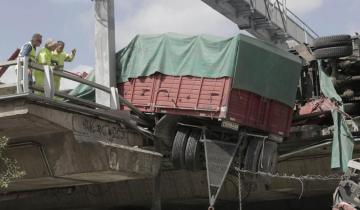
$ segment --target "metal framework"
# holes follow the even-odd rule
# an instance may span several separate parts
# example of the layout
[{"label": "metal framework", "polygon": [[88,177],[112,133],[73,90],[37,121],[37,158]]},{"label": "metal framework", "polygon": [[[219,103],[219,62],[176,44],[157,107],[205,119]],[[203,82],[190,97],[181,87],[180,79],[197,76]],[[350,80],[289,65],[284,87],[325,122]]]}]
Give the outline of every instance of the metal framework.
[{"label": "metal framework", "polygon": [[[128,101],[118,94],[117,88],[113,87],[107,87],[99,84],[73,75],[61,70],[56,70],[49,66],[40,65],[35,63],[29,62],[28,56],[24,58],[18,58],[17,60],[2,62],[0,62],[0,67],[12,66],[16,65],[17,79],[16,86],[17,94],[29,93],[33,90],[44,92],[44,96],[47,98],[52,99],[55,95],[64,98],[69,99],[78,103],[89,107],[107,110],[109,109],[116,110],[120,109],[120,104],[124,104],[126,106],[150,127],[153,126],[153,120]],[[54,75],[74,81],[84,84],[102,91],[110,95],[110,105],[109,107],[96,103],[79,98],[63,93],[56,91],[54,85]],[[29,68],[44,72],[44,87],[34,87],[29,85],[29,80],[30,80],[28,72]]]},{"label": "metal framework", "polygon": [[[269,0],[201,0],[205,3],[237,24],[240,29],[246,30],[251,34],[260,39],[268,41],[282,48],[287,48],[291,45],[301,44],[305,43],[312,44],[313,40],[319,36],[309,26],[292,12],[286,8],[286,4],[285,0],[280,1],[276,0],[271,1]],[[291,39],[295,44],[290,43]]]}]

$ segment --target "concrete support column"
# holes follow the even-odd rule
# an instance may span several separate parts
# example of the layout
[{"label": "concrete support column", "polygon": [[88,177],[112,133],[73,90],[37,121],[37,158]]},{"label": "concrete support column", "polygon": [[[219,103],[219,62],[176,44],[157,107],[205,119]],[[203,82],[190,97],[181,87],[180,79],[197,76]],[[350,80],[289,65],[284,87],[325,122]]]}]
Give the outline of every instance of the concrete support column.
[{"label": "concrete support column", "polygon": [[[154,178],[153,183],[152,201],[152,205],[151,210],[160,210],[162,209],[162,205],[161,186],[161,164],[160,162],[160,167],[158,173]],[[161,155],[161,144],[160,139],[158,139],[153,143],[156,145],[154,145],[157,152],[159,152]]]},{"label": "concrete support column", "polygon": [[[115,86],[116,82],[115,57],[115,32],[114,9],[114,0],[95,0],[95,65],[95,82],[108,87]],[[99,90],[96,90],[96,102],[103,105],[110,106],[110,95]]]}]

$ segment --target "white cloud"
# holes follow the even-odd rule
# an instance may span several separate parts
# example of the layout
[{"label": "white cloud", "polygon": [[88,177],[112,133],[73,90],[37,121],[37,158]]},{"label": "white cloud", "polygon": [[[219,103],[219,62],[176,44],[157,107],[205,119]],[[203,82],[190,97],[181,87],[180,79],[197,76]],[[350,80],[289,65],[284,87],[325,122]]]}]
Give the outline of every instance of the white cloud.
[{"label": "white cloud", "polygon": [[53,3],[61,4],[65,4],[80,3],[91,3],[91,0],[49,0]]},{"label": "white cloud", "polygon": [[[209,34],[221,36],[231,36],[240,32],[235,24],[213,9],[200,0],[142,0],[141,2],[132,0],[128,0],[118,4],[119,7],[126,6],[126,10],[129,14],[116,22],[117,49],[118,49],[124,46],[137,34],[144,34],[142,33],[152,34],[170,32],[175,32],[185,34]],[[300,16],[313,11],[320,7],[324,0],[286,0],[287,7],[295,13]]]},{"label": "white cloud", "polygon": [[[124,46],[137,34],[153,34],[169,32],[173,32],[192,35],[199,34],[209,34],[221,36],[231,36],[239,32],[239,30],[235,24],[199,0],[144,0],[140,6],[138,3],[131,4],[135,9],[123,19],[116,22],[116,29],[117,45],[118,49]],[[129,2],[134,0],[128,0]]]}]

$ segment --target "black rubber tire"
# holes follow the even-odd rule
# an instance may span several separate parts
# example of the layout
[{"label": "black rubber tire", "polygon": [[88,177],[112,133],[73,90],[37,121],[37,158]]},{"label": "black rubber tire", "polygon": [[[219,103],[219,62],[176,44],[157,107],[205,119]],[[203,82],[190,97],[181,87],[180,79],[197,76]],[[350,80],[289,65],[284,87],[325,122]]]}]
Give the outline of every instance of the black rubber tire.
[{"label": "black rubber tire", "polygon": [[267,173],[273,173],[275,172],[278,156],[277,147],[278,149],[278,143],[270,141],[266,141],[264,144],[264,146],[260,154],[258,167],[258,171],[259,171]]},{"label": "black rubber tire", "polygon": [[183,127],[179,127],[179,128],[176,133],[172,147],[172,152],[171,159],[173,164],[176,169],[184,169],[185,167],[185,151],[189,135],[190,131],[190,129]]},{"label": "black rubber tire", "polygon": [[317,59],[318,59],[337,58],[342,57],[350,56],[353,52],[352,46],[340,46],[336,47],[331,47],[327,48],[317,49],[313,52],[314,57]]},{"label": "black rubber tire", "polygon": [[245,156],[244,163],[244,169],[247,170],[254,172],[257,172],[258,168],[258,162],[262,146],[262,141],[260,141],[255,138],[248,137],[248,141],[249,141]]},{"label": "black rubber tire", "polygon": [[344,35],[337,35],[320,37],[314,40],[314,42],[313,47],[316,49],[326,48],[330,47],[343,46],[352,46],[352,40],[350,35],[346,35],[342,34]]},{"label": "black rubber tire", "polygon": [[199,140],[200,140],[201,135],[201,131],[199,130],[192,130],[192,131],[188,139],[185,152],[185,166],[187,170],[195,171],[200,170],[201,166],[200,154],[201,150],[200,151],[201,144]]}]

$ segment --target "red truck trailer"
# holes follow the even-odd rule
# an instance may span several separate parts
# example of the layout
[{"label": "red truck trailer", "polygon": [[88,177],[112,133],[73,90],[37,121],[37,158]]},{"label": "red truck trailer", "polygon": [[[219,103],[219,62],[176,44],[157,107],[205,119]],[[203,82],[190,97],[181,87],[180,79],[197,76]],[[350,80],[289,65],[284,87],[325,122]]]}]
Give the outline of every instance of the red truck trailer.
[{"label": "red truck trailer", "polygon": [[236,89],[232,89],[232,80],[230,77],[214,78],[210,78],[187,76],[171,76],[158,73],[145,77],[133,78],[126,82],[119,85],[120,92],[124,97],[141,110],[147,113],[153,113],[177,115],[207,118],[211,120],[216,119],[222,121],[222,127],[238,130],[240,125],[249,127],[281,136],[287,136],[291,123],[293,108],[275,100],[265,98],[249,91]]},{"label": "red truck trailer", "polygon": [[[239,132],[245,130],[247,138],[242,144],[243,165],[246,169],[255,170],[271,171],[276,161],[276,155],[277,143],[281,142],[289,133],[298,82],[302,65],[301,61],[298,57],[262,41],[243,35],[239,35],[228,39],[206,36],[186,36],[175,34],[164,34],[160,35],[139,35],[124,49],[117,54],[117,77],[119,92],[122,96],[141,110],[155,117],[159,126],[154,131],[164,143],[165,150],[169,149],[173,165],[177,168],[183,168],[194,170],[203,167],[201,139],[210,139],[222,142],[236,142],[239,137]],[[259,167],[260,153],[264,154],[261,166]]]}]

